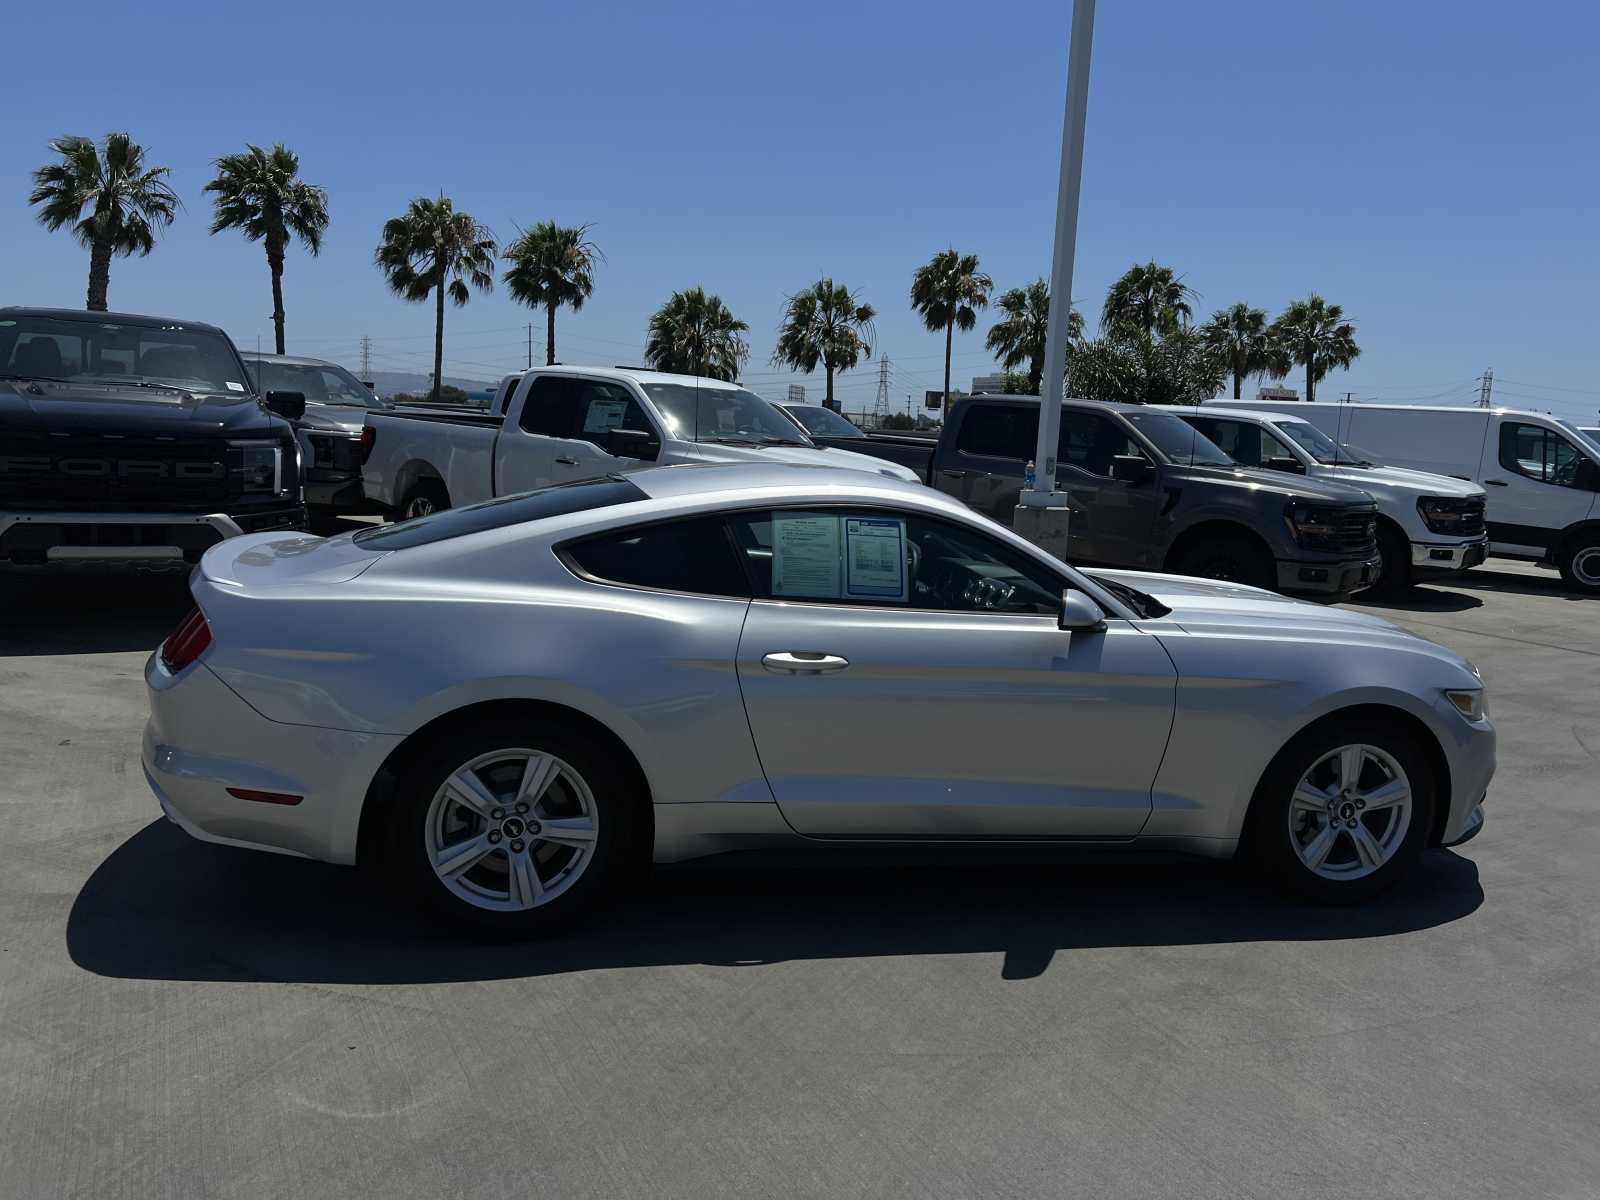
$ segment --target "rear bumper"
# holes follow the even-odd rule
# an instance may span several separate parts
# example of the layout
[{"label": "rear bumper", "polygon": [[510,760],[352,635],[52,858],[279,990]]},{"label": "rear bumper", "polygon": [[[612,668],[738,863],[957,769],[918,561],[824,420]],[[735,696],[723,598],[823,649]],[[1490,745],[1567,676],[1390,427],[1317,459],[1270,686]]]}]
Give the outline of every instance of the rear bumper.
[{"label": "rear bumper", "polygon": [[208,548],[228,538],[249,532],[304,529],[307,518],[303,504],[231,513],[36,511],[0,513],[0,572],[164,573],[187,574]]},{"label": "rear bumper", "polygon": [[1413,572],[1417,574],[1444,574],[1457,572],[1468,569],[1484,561],[1487,556],[1488,540],[1486,535],[1472,541],[1447,543],[1411,542],[1411,561]]},{"label": "rear bumper", "polygon": [[[371,780],[400,737],[285,724],[267,720],[200,662],[172,675],[153,654],[144,668],[151,711],[143,736],[142,759],[148,782],[167,816],[200,840],[302,856],[337,863],[354,863],[361,807]],[[229,793],[229,787],[303,797],[297,804],[279,804],[241,799]]]},{"label": "rear bumper", "polygon": [[1277,590],[1284,593],[1328,597],[1344,597],[1376,580],[1381,568],[1381,558],[1375,557],[1351,561],[1331,561],[1277,560]]}]

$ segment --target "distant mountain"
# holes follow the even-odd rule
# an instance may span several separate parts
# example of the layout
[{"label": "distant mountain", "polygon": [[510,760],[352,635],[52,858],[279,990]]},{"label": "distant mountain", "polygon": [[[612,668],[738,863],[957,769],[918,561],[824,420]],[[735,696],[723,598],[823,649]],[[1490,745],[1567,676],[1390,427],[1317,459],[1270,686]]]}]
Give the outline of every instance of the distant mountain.
[{"label": "distant mountain", "polygon": [[[379,394],[386,397],[399,393],[423,396],[430,391],[430,379],[429,374],[391,371],[373,371],[370,377],[375,384]],[[444,384],[458,387],[470,394],[494,388],[498,381],[494,383],[457,377],[444,376]]]}]

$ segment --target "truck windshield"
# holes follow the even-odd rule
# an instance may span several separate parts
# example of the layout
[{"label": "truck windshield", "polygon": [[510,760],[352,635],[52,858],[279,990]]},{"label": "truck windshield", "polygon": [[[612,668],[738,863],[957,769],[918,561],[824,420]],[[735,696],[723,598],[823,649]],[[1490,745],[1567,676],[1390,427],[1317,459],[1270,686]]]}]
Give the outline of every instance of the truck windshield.
[{"label": "truck windshield", "polygon": [[643,388],[661,412],[673,436],[703,443],[812,446],[809,437],[767,401],[744,389],[660,382],[643,384]]},{"label": "truck windshield", "polygon": [[187,327],[179,323],[165,325],[121,324],[90,313],[80,317],[23,313],[0,313],[0,376],[77,382],[118,384],[244,397],[254,389],[231,343],[217,331]]},{"label": "truck windshield", "polygon": [[363,407],[378,409],[387,407],[373,392],[344,368],[332,363],[301,364],[258,359],[251,361],[262,392],[273,391],[301,392],[309,403]]},{"label": "truck windshield", "polygon": [[810,404],[791,404],[783,406],[784,411],[793,417],[811,435],[841,438],[863,439],[867,436],[856,426],[830,409]]},{"label": "truck windshield", "polygon": [[1211,465],[1231,467],[1235,465],[1230,457],[1186,422],[1166,412],[1132,410],[1122,414],[1172,462],[1187,465]]},{"label": "truck windshield", "polygon": [[1348,444],[1336,443],[1318,428],[1308,422],[1296,420],[1275,424],[1273,428],[1295,442],[1309,453],[1320,465],[1340,465],[1373,466],[1374,462],[1372,456],[1358,447]]}]

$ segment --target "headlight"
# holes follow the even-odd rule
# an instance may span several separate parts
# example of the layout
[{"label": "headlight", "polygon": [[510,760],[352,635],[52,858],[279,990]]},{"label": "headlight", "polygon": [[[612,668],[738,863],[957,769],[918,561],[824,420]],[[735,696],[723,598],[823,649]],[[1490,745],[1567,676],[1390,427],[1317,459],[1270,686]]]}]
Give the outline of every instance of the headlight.
[{"label": "headlight", "polygon": [[1341,510],[1325,508],[1297,501],[1289,504],[1285,511],[1285,520],[1291,535],[1297,543],[1308,548],[1333,551],[1341,549],[1339,542],[1341,518],[1346,514]]},{"label": "headlight", "polygon": [[1486,690],[1482,688],[1445,690],[1444,694],[1467,721],[1480,722],[1486,719],[1488,715],[1487,709]]},{"label": "headlight", "polygon": [[1483,532],[1484,501],[1474,498],[1463,499],[1439,497],[1422,497],[1417,502],[1418,512],[1427,528],[1433,533],[1461,535]]},{"label": "headlight", "polygon": [[242,494],[275,494],[282,489],[282,448],[275,442],[236,442],[230,446],[231,470]]}]

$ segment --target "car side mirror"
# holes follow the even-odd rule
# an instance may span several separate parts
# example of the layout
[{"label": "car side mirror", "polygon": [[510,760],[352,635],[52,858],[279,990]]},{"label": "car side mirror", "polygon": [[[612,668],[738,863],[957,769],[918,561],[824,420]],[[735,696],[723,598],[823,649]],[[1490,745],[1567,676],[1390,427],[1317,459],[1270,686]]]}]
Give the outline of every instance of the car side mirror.
[{"label": "car side mirror", "polygon": [[1058,617],[1058,629],[1069,632],[1096,632],[1104,630],[1106,626],[1103,613],[1098,604],[1083,591],[1069,587],[1062,592],[1061,607]]},{"label": "car side mirror", "polygon": [[1110,466],[1110,477],[1120,482],[1135,484],[1144,483],[1153,473],[1153,465],[1143,455],[1117,455],[1112,458]]},{"label": "car side mirror", "polygon": [[661,448],[659,439],[650,431],[619,428],[612,428],[605,433],[605,449],[614,456],[654,461],[658,456]]},{"label": "car side mirror", "polygon": [[306,400],[303,392],[285,391],[269,391],[265,397],[265,403],[268,410],[290,421],[297,421],[303,417],[306,409]]}]

